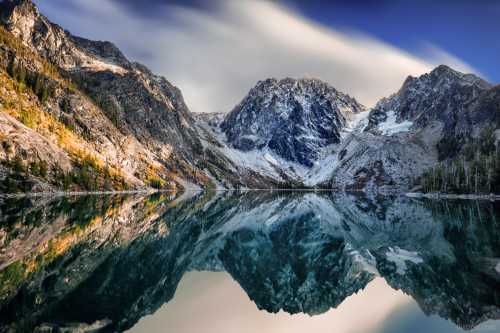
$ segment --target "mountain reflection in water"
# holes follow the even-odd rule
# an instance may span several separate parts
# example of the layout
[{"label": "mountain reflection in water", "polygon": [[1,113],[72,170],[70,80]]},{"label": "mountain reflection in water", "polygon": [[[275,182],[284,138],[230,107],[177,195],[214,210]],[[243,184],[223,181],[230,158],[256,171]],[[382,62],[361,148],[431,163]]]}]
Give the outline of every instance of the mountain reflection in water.
[{"label": "mountain reflection in water", "polygon": [[[0,199],[0,332],[35,331],[121,331],[131,328],[143,317],[156,311],[172,299],[183,276],[189,272],[225,272],[233,278],[258,308],[269,313],[279,313],[316,315],[333,313],[350,297],[380,280],[395,290],[411,296],[424,314],[438,316],[461,328],[470,330],[487,321],[500,319],[500,203],[487,201],[419,200],[402,197],[383,197],[371,198],[325,192],[225,192],[177,197],[168,194],[112,196]],[[376,313],[377,303],[371,298],[371,306]]]}]

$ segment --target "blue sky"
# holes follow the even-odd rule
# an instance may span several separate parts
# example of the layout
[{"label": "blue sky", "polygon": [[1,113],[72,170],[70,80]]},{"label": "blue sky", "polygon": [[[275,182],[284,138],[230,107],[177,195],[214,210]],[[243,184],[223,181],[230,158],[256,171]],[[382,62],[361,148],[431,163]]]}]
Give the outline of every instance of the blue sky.
[{"label": "blue sky", "polygon": [[44,14],[74,34],[92,39],[113,41],[131,59],[145,64],[155,72],[164,76],[183,91],[188,106],[195,112],[229,112],[258,81],[273,77],[312,77],[321,79],[356,98],[370,108],[381,98],[396,92],[408,75],[418,76],[427,72],[439,64],[446,64],[460,71],[475,73],[494,83],[500,82],[500,45],[497,34],[500,30],[500,1],[484,0],[399,1],[389,0],[328,1],[316,0],[142,0],[35,0]]},{"label": "blue sky", "polygon": [[327,1],[315,0],[304,1],[290,0],[287,4],[294,7],[305,15],[323,24],[340,29],[353,29],[364,32],[413,53],[419,53],[422,43],[429,42],[436,45],[466,62],[483,73],[494,82],[500,82],[500,41],[497,36],[500,31],[500,1],[490,0],[442,0],[438,1],[420,0],[416,1],[394,0]]}]

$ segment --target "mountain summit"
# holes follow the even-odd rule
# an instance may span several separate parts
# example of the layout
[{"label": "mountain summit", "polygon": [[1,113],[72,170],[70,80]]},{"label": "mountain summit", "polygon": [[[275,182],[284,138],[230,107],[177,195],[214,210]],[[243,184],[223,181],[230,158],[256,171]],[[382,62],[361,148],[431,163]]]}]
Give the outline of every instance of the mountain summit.
[{"label": "mountain summit", "polygon": [[[48,191],[56,189],[81,190],[161,187],[166,188],[208,187],[213,181],[197,166],[202,159],[205,165],[210,165],[210,177],[227,179],[228,186],[237,187],[246,184],[246,180],[227,168],[224,156],[204,150],[197,125],[183,98],[181,91],[163,77],[154,74],[143,65],[129,61],[117,47],[110,42],[94,41],[75,36],[47,19],[31,1],[8,0],[0,3],[1,40],[0,61],[2,85],[6,90],[1,91],[3,109],[0,116],[9,116],[2,130],[2,141],[8,149],[0,151],[0,160],[6,161],[0,168],[0,189],[7,191]],[[43,176],[31,172],[31,165],[43,165]],[[12,160],[16,162],[18,172],[12,174]],[[252,179],[253,183],[260,178],[256,175]]]},{"label": "mountain summit", "polygon": [[346,126],[347,122],[357,114],[366,109],[354,99],[347,95],[338,91],[326,83],[316,79],[297,79],[287,78],[282,80],[270,79],[258,82],[241,103],[232,110],[221,124],[221,128],[226,135],[229,144],[234,147],[243,151],[268,149],[286,160],[294,162],[310,167],[319,156],[321,148],[340,142],[341,138],[341,132]]},{"label": "mountain summit", "polygon": [[440,65],[430,72],[419,77],[415,77],[409,76],[405,81],[401,89],[395,94],[388,98],[382,99],[375,107],[370,118],[370,128],[376,125],[380,120],[384,120],[388,112],[394,112],[399,120],[407,120],[416,122],[419,127],[424,127],[434,120],[446,121],[452,119],[455,115],[459,115],[469,104],[472,100],[476,99],[479,95],[492,87],[489,83],[473,74],[464,74],[454,70],[449,67],[444,65]]}]

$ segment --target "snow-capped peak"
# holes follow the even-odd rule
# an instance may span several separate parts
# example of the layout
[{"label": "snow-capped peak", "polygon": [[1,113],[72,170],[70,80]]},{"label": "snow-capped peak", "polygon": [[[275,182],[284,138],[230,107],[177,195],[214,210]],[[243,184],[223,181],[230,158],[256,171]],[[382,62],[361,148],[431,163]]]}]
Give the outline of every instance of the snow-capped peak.
[{"label": "snow-capped peak", "polygon": [[315,161],[320,157],[320,150],[325,147],[340,142],[342,130],[347,127],[354,115],[364,111],[364,107],[351,97],[338,91],[325,82],[315,79],[295,79],[287,78],[282,80],[271,79],[260,81],[256,85],[243,100],[225,119],[221,125],[222,130],[226,134],[229,145],[242,151],[261,150],[266,148],[283,159],[309,167],[313,166]]}]

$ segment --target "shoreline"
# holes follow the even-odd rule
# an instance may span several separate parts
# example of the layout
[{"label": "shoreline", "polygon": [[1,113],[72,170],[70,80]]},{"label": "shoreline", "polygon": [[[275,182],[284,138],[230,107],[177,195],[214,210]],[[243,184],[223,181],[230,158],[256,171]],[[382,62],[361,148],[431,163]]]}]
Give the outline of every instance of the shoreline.
[{"label": "shoreline", "polygon": [[416,198],[439,199],[449,199],[472,200],[479,200],[500,201],[500,195],[496,194],[462,194],[440,193],[434,193],[409,192],[404,194],[410,198]]},{"label": "shoreline", "polygon": [[148,190],[137,190],[115,191],[72,191],[68,192],[62,191],[51,192],[13,193],[0,193],[0,198],[36,197],[59,196],[74,196],[97,195],[129,194],[143,194],[166,193],[205,192],[203,191],[226,192],[236,191],[240,192],[263,191],[295,192],[338,192],[337,190],[331,189],[287,189],[265,188],[254,188],[234,189],[188,189],[179,191],[171,190],[158,190],[154,189]]},{"label": "shoreline", "polygon": [[[155,189],[139,190],[113,191],[73,191],[67,192],[63,191],[49,192],[19,193],[0,193],[0,198],[44,197],[75,196],[100,195],[113,195],[136,194],[141,194],[148,195],[158,193],[172,193],[199,192],[209,191],[218,192],[232,192],[230,191],[245,192],[269,191],[276,192],[330,192],[352,194],[365,193],[361,191],[339,191],[336,189],[314,188],[289,189],[277,188],[254,188],[232,189],[204,189],[198,190],[188,189],[180,191],[170,190],[159,190]],[[500,194],[463,194],[441,193],[435,192],[431,193],[413,192],[382,193],[378,192],[378,194],[392,196],[390,195],[404,196],[411,198],[444,199],[479,200],[500,201]]]},{"label": "shoreline", "polygon": [[44,192],[22,193],[0,193],[0,198],[11,198],[34,197],[46,197],[71,196],[76,196],[99,195],[105,195],[128,194],[143,194],[166,193],[176,193],[179,191],[167,190],[129,190],[125,191],[90,191],[86,192],[78,191],[66,192],[62,191],[52,192]]}]

